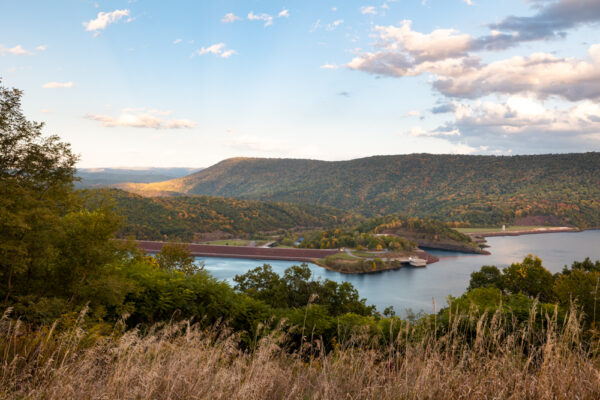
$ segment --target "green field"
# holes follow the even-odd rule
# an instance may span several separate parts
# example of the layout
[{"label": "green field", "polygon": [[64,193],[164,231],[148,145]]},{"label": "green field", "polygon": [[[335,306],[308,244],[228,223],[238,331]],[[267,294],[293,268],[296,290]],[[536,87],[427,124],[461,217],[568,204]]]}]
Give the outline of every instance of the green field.
[{"label": "green field", "polygon": [[355,256],[365,258],[372,258],[379,257],[383,256],[381,254],[365,252],[366,251],[352,250],[352,254]]},{"label": "green field", "polygon": [[349,255],[345,252],[338,252],[340,253],[333,255],[325,257],[329,260],[339,260],[356,261],[358,257],[354,257]]},{"label": "green field", "polygon": [[[456,228],[456,230],[462,233],[466,234],[473,233],[477,233],[502,232],[502,227],[479,227],[477,228]],[[510,232],[528,230],[533,230],[543,228],[553,228],[555,227],[541,226],[507,226],[504,232]]]}]

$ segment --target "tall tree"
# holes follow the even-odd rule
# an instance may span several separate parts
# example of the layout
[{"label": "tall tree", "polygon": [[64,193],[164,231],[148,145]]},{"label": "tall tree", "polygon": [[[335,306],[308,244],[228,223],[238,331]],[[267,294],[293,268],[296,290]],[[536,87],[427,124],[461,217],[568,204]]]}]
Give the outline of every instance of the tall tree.
[{"label": "tall tree", "polygon": [[52,257],[55,252],[52,245],[53,232],[61,227],[57,222],[68,210],[73,200],[73,183],[77,158],[72,152],[69,145],[63,142],[56,136],[43,136],[42,131],[44,124],[27,120],[21,108],[21,98],[23,93],[19,90],[2,86],[0,80],[0,283],[0,294],[6,303],[14,292],[15,280],[27,281],[35,273],[35,269]]}]

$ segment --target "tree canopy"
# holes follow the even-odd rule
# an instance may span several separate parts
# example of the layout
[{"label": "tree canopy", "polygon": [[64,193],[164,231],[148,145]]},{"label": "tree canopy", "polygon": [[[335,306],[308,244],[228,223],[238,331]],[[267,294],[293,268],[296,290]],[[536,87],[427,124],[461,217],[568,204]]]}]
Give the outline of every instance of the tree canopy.
[{"label": "tree canopy", "polygon": [[0,291],[5,302],[10,297],[16,280],[27,276],[31,277],[41,266],[39,261],[53,257],[57,244],[54,239],[61,229],[61,219],[72,209],[73,199],[71,195],[77,157],[72,152],[69,145],[63,142],[56,136],[42,136],[43,123],[28,121],[21,109],[21,91],[0,86],[0,274],[3,284]]}]

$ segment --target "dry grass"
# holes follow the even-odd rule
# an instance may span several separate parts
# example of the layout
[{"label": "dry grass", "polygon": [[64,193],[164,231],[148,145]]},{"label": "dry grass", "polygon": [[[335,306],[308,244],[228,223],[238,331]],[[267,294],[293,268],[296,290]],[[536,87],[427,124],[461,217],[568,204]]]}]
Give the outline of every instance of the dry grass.
[{"label": "dry grass", "polygon": [[93,345],[84,344],[90,334],[76,326],[58,335],[50,329],[24,334],[22,325],[3,318],[0,348],[0,397],[10,399],[24,398],[49,399],[382,399],[600,399],[599,358],[581,340],[580,322],[574,313],[566,321],[558,321],[550,315],[542,332],[533,330],[529,324],[510,333],[505,329],[507,323],[497,315],[484,316],[474,322],[476,329],[468,341],[460,327],[467,317],[455,318],[452,329],[442,335],[406,324],[392,342],[383,345],[368,335],[357,332],[346,342],[325,353],[318,340],[306,340],[299,351],[289,351],[285,334],[279,331],[257,339],[253,351],[241,351],[237,334],[220,325],[207,330],[185,323],[171,323],[143,335],[135,330],[99,340]]}]

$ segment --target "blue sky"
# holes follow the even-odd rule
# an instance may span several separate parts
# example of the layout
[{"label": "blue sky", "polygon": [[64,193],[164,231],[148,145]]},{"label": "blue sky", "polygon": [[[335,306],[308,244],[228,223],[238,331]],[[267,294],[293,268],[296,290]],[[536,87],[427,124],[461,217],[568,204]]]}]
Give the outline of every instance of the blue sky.
[{"label": "blue sky", "polygon": [[596,0],[530,0],[264,1],[58,1],[0,0],[0,75],[3,85],[24,89],[23,107],[29,118],[46,122],[46,132],[61,135],[81,157],[80,167],[188,166],[204,167],[233,156],[287,157],[338,160],[381,154],[413,153],[516,154],[600,151],[600,2]]}]

